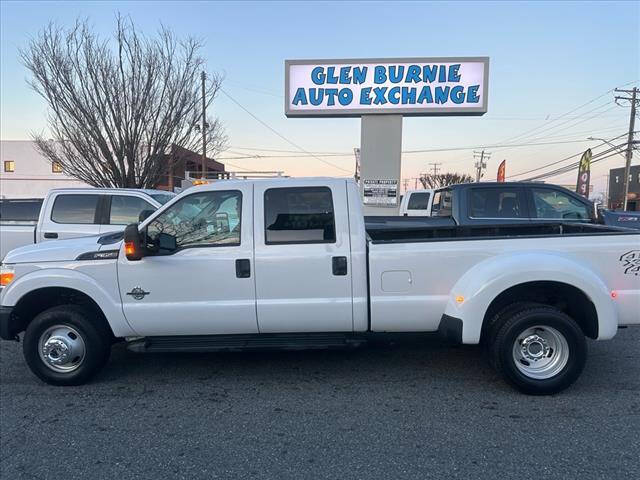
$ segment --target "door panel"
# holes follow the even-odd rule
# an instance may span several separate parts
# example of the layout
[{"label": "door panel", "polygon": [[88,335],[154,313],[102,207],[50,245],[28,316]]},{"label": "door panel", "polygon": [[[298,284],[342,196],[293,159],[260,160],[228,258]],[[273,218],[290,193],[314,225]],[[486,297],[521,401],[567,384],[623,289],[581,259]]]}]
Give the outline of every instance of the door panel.
[{"label": "door panel", "polygon": [[103,195],[79,193],[61,193],[52,198],[53,206],[51,212],[48,217],[43,219],[42,229],[38,232],[39,242],[58,239],[66,239],[78,237],[96,235],[100,233],[100,226],[96,218],[99,204]]},{"label": "door panel", "polygon": [[[336,181],[330,189],[323,187],[306,187],[303,180],[289,182],[290,187],[279,189],[269,189],[257,183],[255,187],[254,205],[255,211],[255,272],[258,322],[261,333],[288,332],[353,331],[352,312],[351,258],[348,230],[347,204],[345,183]],[[333,260],[344,256],[346,260]],[[265,199],[268,207],[265,212]]]},{"label": "door panel", "polygon": [[[247,277],[245,263],[240,278],[236,273],[238,259],[253,261],[252,214],[252,185],[235,186],[230,191],[197,191],[175,203],[149,223],[150,237],[155,234],[154,222],[178,211],[187,212],[201,208],[206,214],[196,213],[187,229],[185,220],[174,224],[183,230],[176,231],[169,222],[162,223],[164,230],[176,236],[184,247],[173,254],[146,256],[139,261],[129,262],[122,251],[118,261],[118,278],[124,313],[132,328],[141,335],[187,335],[257,333],[254,278],[251,269]],[[207,210],[207,193],[223,195],[241,193],[241,211],[227,207],[236,205],[234,197],[220,197],[218,207]],[[216,242],[214,246],[206,243]]]}]

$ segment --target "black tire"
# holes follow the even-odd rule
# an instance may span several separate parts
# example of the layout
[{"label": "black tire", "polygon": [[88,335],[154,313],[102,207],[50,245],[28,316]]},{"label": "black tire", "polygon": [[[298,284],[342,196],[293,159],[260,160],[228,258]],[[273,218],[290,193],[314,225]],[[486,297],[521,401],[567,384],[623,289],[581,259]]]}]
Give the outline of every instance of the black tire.
[{"label": "black tire", "polygon": [[489,352],[498,331],[505,321],[512,317],[515,314],[526,309],[544,306],[546,305],[530,301],[522,301],[510,304],[504,307],[496,313],[493,317],[489,319],[487,324],[483,329],[483,333],[481,338],[481,342]]},{"label": "black tire", "polygon": [[[505,380],[523,393],[535,395],[547,395],[557,393],[567,388],[579,377],[585,366],[587,355],[587,349],[585,336],[578,324],[570,317],[556,308],[536,304],[530,305],[518,310],[509,309],[509,317],[503,316],[495,326],[494,335],[490,342],[490,355],[492,363],[503,376]],[[520,334],[535,326],[550,327],[563,336],[568,348],[568,357],[563,367],[556,372],[549,378],[533,378],[522,371],[518,366],[514,357],[514,345]]]},{"label": "black tire", "polygon": [[[85,383],[104,367],[110,357],[112,335],[102,318],[96,318],[95,314],[89,310],[76,305],[64,305],[48,309],[36,316],[29,324],[23,337],[23,354],[28,365],[32,372],[43,381],[52,385],[79,385]],[[40,338],[47,329],[58,325],[71,327],[80,335],[84,345],[84,356],[80,364],[73,371],[65,372],[56,371],[49,367],[40,356],[39,347]]]}]

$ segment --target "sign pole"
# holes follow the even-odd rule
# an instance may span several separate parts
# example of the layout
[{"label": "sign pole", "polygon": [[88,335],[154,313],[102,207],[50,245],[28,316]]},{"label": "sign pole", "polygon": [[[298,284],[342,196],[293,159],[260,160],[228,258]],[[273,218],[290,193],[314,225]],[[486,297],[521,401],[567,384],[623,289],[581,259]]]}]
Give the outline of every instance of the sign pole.
[{"label": "sign pole", "polygon": [[381,216],[392,215],[397,215],[399,211],[399,184],[401,173],[402,127],[402,115],[362,115],[361,120],[361,172],[361,192],[363,196],[364,214]]}]

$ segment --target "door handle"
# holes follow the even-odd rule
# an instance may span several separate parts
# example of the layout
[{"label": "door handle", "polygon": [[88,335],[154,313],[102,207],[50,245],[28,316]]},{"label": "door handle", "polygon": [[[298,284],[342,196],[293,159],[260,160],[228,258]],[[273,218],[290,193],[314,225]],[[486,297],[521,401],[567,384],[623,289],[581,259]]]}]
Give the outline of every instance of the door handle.
[{"label": "door handle", "polygon": [[338,276],[343,276],[347,275],[347,256],[337,256],[332,258],[332,267],[333,275]]},{"label": "door handle", "polygon": [[44,238],[49,239],[57,239],[58,237],[58,233],[54,232],[45,232],[44,234]]},{"label": "door handle", "polygon": [[236,278],[249,278],[251,274],[250,261],[249,259],[238,259],[235,261],[236,273]]}]

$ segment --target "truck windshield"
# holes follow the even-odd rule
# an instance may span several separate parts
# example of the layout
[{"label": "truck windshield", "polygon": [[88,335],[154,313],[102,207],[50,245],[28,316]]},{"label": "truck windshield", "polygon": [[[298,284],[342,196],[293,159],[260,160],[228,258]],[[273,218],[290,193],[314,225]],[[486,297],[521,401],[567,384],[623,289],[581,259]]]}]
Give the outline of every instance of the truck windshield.
[{"label": "truck windshield", "polygon": [[163,205],[172,199],[176,196],[176,194],[168,192],[164,193],[150,193],[149,195],[155,200],[162,205]]},{"label": "truck windshield", "polygon": [[407,209],[412,210],[427,210],[429,202],[430,194],[429,192],[419,192],[417,193],[412,193],[409,199]]}]

